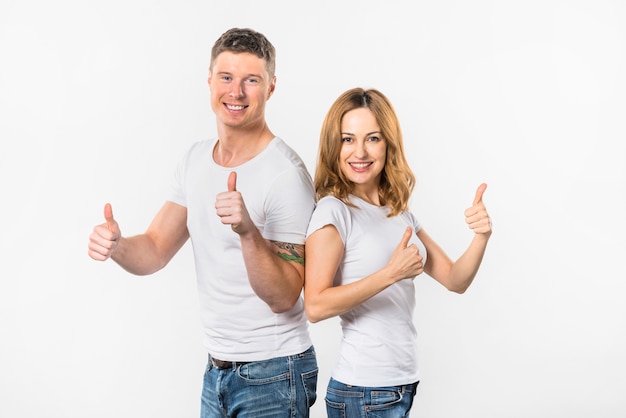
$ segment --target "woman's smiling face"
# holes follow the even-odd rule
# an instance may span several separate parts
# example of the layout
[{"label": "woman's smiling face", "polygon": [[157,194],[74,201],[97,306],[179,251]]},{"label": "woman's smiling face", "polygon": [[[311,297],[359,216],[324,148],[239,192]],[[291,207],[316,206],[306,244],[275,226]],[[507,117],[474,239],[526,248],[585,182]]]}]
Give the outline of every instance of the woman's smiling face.
[{"label": "woman's smiling face", "polygon": [[[382,172],[385,166],[387,142],[381,135],[381,131],[374,114],[369,108],[363,107],[348,111],[343,117],[341,123],[342,146],[339,157],[339,165],[342,172],[354,185],[353,194],[362,198],[377,195]],[[367,198],[364,200],[372,200]]]}]

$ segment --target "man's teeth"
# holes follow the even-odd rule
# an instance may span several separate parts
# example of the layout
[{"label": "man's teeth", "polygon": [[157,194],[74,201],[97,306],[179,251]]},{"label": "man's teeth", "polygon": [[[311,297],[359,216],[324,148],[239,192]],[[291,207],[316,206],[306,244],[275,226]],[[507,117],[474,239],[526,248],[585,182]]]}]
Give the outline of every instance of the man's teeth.
[{"label": "man's teeth", "polygon": [[227,107],[231,110],[240,110],[244,109],[244,106],[240,105],[227,105]]}]

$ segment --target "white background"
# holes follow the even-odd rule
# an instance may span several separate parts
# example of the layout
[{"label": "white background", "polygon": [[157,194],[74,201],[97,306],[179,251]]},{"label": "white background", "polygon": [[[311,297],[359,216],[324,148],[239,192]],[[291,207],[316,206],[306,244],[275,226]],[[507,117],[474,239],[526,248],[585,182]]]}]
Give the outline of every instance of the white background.
[{"label": "white background", "polygon": [[[197,417],[205,354],[202,347],[193,262],[189,243],[164,270],[149,277],[133,277],[111,262],[99,263],[86,256],[92,226],[103,221],[103,204],[110,202],[125,235],[142,232],[165,199],[175,164],[191,143],[216,133],[206,80],[210,48],[220,33],[233,26],[252,27],[266,34],[277,48],[277,91],[268,104],[269,126],[300,153],[313,172],[320,124],[329,105],[343,90],[356,86],[377,87],[391,98],[401,118],[408,154],[418,180],[412,207],[424,227],[455,258],[472,239],[462,217],[481,181],[489,184],[484,199],[494,221],[494,232],[479,276],[465,295],[451,294],[426,276],[416,279],[418,304],[415,319],[419,334],[422,379],[412,415],[424,418],[626,417],[626,276],[624,267],[626,195],[626,3],[617,0],[419,1],[212,2],[196,0],[166,1],[0,0],[0,220],[0,418]],[[321,368],[314,418],[324,416],[324,393],[340,337],[335,319],[311,326]]]}]

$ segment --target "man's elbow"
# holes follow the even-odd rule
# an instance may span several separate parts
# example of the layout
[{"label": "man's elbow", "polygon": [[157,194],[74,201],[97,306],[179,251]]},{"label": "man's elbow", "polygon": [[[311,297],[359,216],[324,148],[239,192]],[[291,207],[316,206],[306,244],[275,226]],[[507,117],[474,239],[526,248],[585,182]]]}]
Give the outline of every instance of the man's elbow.
[{"label": "man's elbow", "polygon": [[273,301],[272,303],[267,303],[273,313],[278,314],[284,313],[289,311],[294,308],[298,300],[298,297],[290,299],[285,299]]}]

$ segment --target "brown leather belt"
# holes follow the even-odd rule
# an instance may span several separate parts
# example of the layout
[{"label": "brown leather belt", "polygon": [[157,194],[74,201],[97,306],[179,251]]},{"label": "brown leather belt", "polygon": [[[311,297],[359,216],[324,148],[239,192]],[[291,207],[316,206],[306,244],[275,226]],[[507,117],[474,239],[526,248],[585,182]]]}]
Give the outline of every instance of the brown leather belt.
[{"label": "brown leather belt", "polygon": [[212,365],[218,369],[222,370],[225,369],[235,368],[249,363],[250,362],[245,362],[225,361],[217,359],[212,356],[210,356],[210,360]]}]

